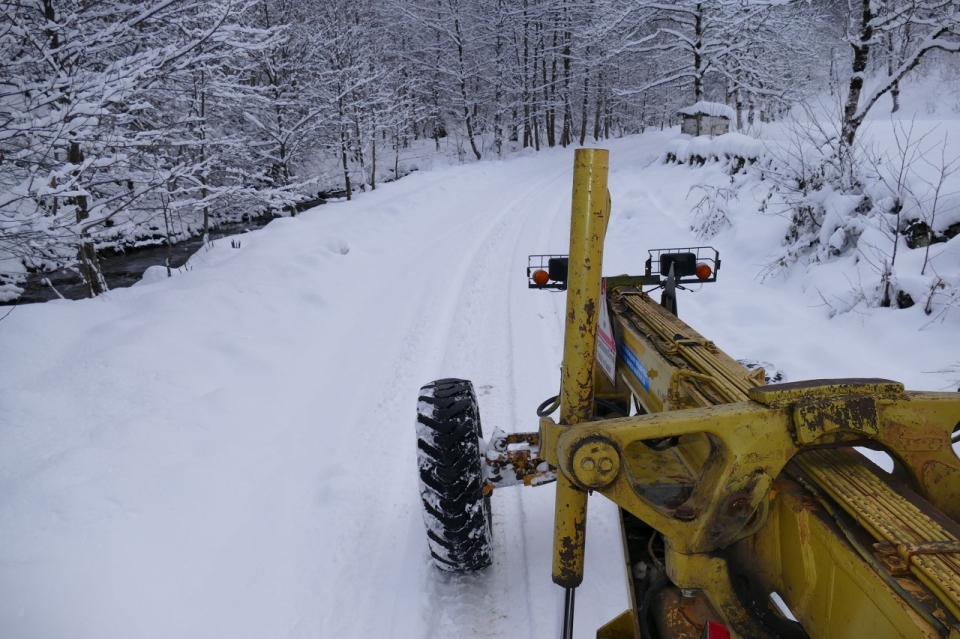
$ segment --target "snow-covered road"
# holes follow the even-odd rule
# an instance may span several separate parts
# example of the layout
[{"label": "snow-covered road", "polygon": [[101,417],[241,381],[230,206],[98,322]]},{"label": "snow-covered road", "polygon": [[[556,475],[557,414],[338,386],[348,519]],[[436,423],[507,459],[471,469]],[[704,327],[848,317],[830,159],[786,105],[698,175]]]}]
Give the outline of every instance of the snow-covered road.
[{"label": "snow-covered road", "polygon": [[[486,432],[536,430],[535,406],[558,391],[564,295],[527,290],[524,271],[529,253],[566,252],[573,149],[411,175],[347,203],[324,206],[242,237],[218,241],[173,278],[148,276],[142,284],[93,300],[22,306],[0,324],[0,637],[14,639],[417,637],[553,637],[555,589],[550,580],[553,487],[503,489],[494,493],[494,566],[469,576],[439,573],[429,562],[417,489],[413,419],[420,385],[450,375],[474,380]],[[898,378],[916,388],[942,388],[943,380],[922,373],[958,359],[957,346],[939,347],[908,335],[878,354],[877,337],[903,324],[892,315],[828,319],[788,282],[760,286],[755,248],[782,236],[783,219],[758,218],[756,225],[717,238],[725,259],[718,284],[680,299],[680,314],[736,357],[770,358],[796,378],[861,374]],[[613,206],[605,273],[641,272],[648,248],[690,244],[688,188],[699,179],[689,168],[652,164],[673,132],[617,141],[611,148]],[[627,606],[619,536],[612,504],[593,498],[588,526],[587,575],[578,595],[577,636],[588,637]]]},{"label": "snow-covered road", "polygon": [[[238,250],[227,240],[193,258],[191,271],[93,300],[19,307],[0,326],[0,406],[0,494],[0,636],[22,638],[219,637],[552,636],[554,590],[549,575],[553,488],[503,490],[494,501],[496,556],[494,567],[470,577],[441,574],[429,564],[417,490],[413,421],[419,385],[444,376],[470,377],[477,386],[486,429],[536,430],[535,406],[558,386],[563,295],[527,291],[524,275],[528,252],[565,251],[572,152],[418,174],[346,204],[326,206],[239,238]],[[583,593],[582,626],[596,626],[624,608],[624,589],[613,510],[598,500],[591,532],[591,574]]]}]

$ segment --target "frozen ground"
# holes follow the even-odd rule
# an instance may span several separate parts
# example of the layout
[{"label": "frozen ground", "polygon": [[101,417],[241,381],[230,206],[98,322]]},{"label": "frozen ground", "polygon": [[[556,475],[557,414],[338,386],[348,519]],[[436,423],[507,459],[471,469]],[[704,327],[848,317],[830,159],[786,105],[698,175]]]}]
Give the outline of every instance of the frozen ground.
[{"label": "frozen ground", "polygon": [[[550,580],[553,488],[505,489],[494,494],[495,564],[481,574],[444,575],[430,566],[418,498],[413,425],[418,387],[431,379],[456,375],[474,380],[486,429],[534,430],[536,405],[558,390],[564,295],[526,290],[526,254],[566,251],[573,149],[419,173],[346,202],[275,221],[261,231],[217,242],[171,280],[149,274],[141,284],[93,300],[18,306],[0,325],[0,637],[14,639],[417,637],[553,637],[555,589]],[[960,364],[959,312],[925,328],[921,308],[848,313],[833,318],[804,291],[804,273],[762,284],[756,276],[784,231],[785,219],[755,216],[713,239],[724,260],[717,283],[679,298],[680,315],[734,357],[773,361],[793,379],[870,375],[898,379],[913,388],[936,390],[957,384],[960,372],[929,373]],[[614,212],[607,239],[606,273],[641,272],[648,248],[692,245],[690,185],[724,178],[715,168],[696,169],[656,163],[675,131],[612,142],[611,179]],[[590,502],[586,581],[578,593],[577,636],[587,637],[626,607],[619,538],[612,505],[597,497]]]}]

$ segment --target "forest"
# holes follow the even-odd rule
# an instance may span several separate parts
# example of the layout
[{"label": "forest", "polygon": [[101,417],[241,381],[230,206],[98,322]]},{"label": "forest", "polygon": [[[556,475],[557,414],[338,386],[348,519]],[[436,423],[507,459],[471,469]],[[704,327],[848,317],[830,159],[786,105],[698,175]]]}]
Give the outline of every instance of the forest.
[{"label": "forest", "polygon": [[[866,114],[887,93],[896,111],[902,82],[917,74],[935,74],[960,97],[960,11],[957,0],[321,0],[132,0],[124,3],[77,0],[4,0],[0,20],[0,282],[13,292],[26,273],[72,265],[94,296],[107,290],[98,266],[98,253],[204,235],[219,224],[262,215],[291,215],[326,193],[339,190],[346,198],[417,168],[402,160],[418,152],[445,153],[455,161],[468,162],[557,146],[582,145],[678,124],[677,110],[703,100],[728,104],[736,113],[735,129],[784,117],[794,106],[825,97],[837,104],[832,154],[850,159]],[[838,179],[856,182],[851,158]]]}]

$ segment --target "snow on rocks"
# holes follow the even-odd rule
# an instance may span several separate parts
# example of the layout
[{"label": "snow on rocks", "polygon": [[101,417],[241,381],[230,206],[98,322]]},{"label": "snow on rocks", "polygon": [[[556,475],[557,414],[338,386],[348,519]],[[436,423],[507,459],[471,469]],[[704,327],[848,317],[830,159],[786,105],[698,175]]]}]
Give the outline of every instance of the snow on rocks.
[{"label": "snow on rocks", "polygon": [[709,161],[728,163],[732,161],[737,163],[741,166],[745,163],[754,163],[764,155],[765,145],[761,140],[736,132],[731,132],[716,137],[704,136],[691,137],[687,136],[674,140],[668,144],[662,157],[662,162],[674,162],[680,164],[702,164]]}]

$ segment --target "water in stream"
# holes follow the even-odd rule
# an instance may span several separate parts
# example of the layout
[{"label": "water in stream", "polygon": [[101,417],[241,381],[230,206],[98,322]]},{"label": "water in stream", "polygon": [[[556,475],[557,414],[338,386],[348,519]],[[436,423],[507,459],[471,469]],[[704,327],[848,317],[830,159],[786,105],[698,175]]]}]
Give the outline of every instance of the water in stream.
[{"label": "water in stream", "polygon": [[[103,274],[110,289],[131,286],[142,278],[144,271],[149,267],[166,263],[169,248],[164,244],[129,249],[122,253],[106,251],[97,256]],[[30,274],[22,287],[24,292],[18,301],[10,301],[5,305],[42,302],[57,299],[58,295],[68,299],[81,299],[88,295],[77,269],[60,269],[52,272]],[[173,244],[170,256],[170,268],[180,268],[203,244],[202,237],[198,236]],[[225,224],[211,231],[210,240],[243,233],[263,226],[273,218],[261,217],[246,223]]]}]

